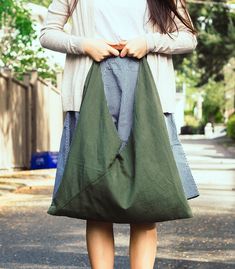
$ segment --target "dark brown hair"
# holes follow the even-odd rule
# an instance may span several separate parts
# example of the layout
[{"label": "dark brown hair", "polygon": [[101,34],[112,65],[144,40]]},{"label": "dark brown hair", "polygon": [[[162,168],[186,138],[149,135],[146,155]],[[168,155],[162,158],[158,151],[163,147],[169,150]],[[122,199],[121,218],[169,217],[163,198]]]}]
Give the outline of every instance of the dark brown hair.
[{"label": "dark brown hair", "polygon": [[[176,16],[178,20],[184,24],[189,30],[190,31],[195,34],[199,32],[195,29],[190,19],[187,9],[186,4],[186,0],[152,0],[147,0],[149,10],[150,14],[149,19],[153,24],[153,25],[157,25],[159,28],[161,33],[166,33],[167,35],[170,31],[171,32],[175,31],[174,25],[176,27],[176,31],[178,28],[174,18]],[[78,0],[73,0],[70,8],[68,16],[71,16],[78,2]],[[178,1],[179,1],[182,6],[184,13],[186,16],[186,18],[181,15],[181,12],[178,12],[177,8],[178,4]],[[173,13],[173,18],[172,16]]]},{"label": "dark brown hair", "polygon": [[[161,33],[165,33],[172,32],[176,30],[178,30],[177,24],[174,19],[176,15],[178,20],[186,26],[189,30],[190,31],[195,34],[198,33],[196,29],[194,27],[190,19],[190,18],[186,5],[186,0],[173,0],[147,0],[150,14],[150,16],[149,20],[151,20],[154,25],[156,24],[159,28]],[[178,6],[180,6],[180,11],[178,10]],[[184,13],[184,17],[183,18],[182,13]]]}]

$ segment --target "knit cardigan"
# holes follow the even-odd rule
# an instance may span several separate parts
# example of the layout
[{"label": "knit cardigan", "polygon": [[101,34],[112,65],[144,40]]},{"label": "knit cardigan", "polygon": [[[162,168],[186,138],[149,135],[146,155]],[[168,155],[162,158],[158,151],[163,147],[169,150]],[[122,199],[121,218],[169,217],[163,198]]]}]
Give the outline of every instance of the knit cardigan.
[{"label": "knit cardigan", "polygon": [[[85,80],[89,70],[94,60],[86,54],[83,48],[83,43],[86,38],[94,38],[95,32],[92,0],[79,0],[77,5],[71,16],[71,21],[72,25],[70,34],[64,31],[64,26],[68,20],[68,13],[72,4],[73,0],[52,0],[51,4],[49,5],[46,20],[41,30],[39,40],[42,47],[63,53],[66,53],[66,57],[63,74],[61,93],[62,107],[64,111],[80,111],[81,103]],[[197,47],[197,40],[196,35],[192,34],[186,26],[175,16],[174,20],[178,28],[177,32],[175,28],[171,33],[171,38],[166,34],[161,34],[157,25],[153,26],[150,21],[147,25],[148,32],[143,36],[146,38],[147,50],[147,61],[149,65],[159,94],[163,112],[175,113],[176,103],[176,90],[175,75],[172,57],[173,54],[191,53]],[[177,8],[179,12],[182,16],[187,17],[192,21],[188,11],[185,13],[180,0],[176,0]]]}]

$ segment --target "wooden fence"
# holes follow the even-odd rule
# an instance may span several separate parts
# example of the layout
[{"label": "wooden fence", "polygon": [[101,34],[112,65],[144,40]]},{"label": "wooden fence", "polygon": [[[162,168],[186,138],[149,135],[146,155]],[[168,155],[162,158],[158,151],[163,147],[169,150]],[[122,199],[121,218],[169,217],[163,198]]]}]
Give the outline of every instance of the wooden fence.
[{"label": "wooden fence", "polygon": [[[5,68],[0,70],[0,170],[22,169],[26,169],[30,167],[31,153],[45,151],[58,151],[60,139],[62,133],[64,114],[62,110],[61,97],[58,89],[51,85],[50,81],[44,81],[38,77],[37,71],[33,71],[24,75],[24,81],[22,82],[15,79],[12,75],[11,70]],[[58,81],[62,81],[60,80],[62,74],[58,74]]]}]

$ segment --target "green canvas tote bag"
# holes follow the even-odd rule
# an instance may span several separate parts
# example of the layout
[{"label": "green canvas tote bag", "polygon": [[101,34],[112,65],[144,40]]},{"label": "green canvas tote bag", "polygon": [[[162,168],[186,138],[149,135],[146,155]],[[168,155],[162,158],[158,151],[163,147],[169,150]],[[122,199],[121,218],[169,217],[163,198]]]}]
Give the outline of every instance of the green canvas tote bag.
[{"label": "green canvas tote bag", "polygon": [[99,62],[94,61],[87,75],[83,93],[79,119],[74,133],[61,182],[48,210],[47,213],[51,215],[72,217],[73,218],[121,223],[137,223],[156,222],[193,217],[191,209],[186,198],[170,144],[166,125],[157,89],[146,57],[140,59],[137,82],[135,92],[133,112],[133,123],[130,135],[126,146],[119,152],[122,141],[119,137],[118,132],[110,114],[106,100]]}]

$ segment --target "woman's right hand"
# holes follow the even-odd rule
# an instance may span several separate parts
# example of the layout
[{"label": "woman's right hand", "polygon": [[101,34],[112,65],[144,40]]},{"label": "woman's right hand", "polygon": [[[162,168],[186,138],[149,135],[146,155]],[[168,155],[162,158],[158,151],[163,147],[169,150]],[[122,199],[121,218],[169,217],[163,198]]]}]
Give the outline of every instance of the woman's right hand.
[{"label": "woman's right hand", "polygon": [[83,44],[82,44],[84,52],[91,57],[96,61],[99,62],[106,58],[106,57],[113,56],[119,56],[119,51],[111,46],[111,45],[115,45],[118,43],[111,42],[103,39],[91,38],[85,38]]}]

